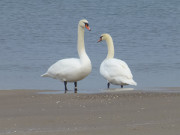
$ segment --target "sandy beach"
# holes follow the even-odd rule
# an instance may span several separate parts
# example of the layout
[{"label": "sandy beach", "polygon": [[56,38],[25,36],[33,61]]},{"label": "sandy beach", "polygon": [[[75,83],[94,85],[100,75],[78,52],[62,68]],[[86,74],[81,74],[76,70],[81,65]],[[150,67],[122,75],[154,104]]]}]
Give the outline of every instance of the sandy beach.
[{"label": "sandy beach", "polygon": [[176,92],[145,92],[141,91],[113,92],[93,94],[75,94],[71,93],[63,94],[39,94],[42,92],[47,92],[49,91],[35,90],[0,90],[0,135],[65,135],[180,135],[180,93]]}]

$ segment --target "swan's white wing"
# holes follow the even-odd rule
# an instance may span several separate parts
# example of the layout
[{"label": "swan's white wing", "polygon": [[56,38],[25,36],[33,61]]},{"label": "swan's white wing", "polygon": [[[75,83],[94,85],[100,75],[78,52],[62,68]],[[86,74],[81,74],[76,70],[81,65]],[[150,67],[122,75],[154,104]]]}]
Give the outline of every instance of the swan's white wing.
[{"label": "swan's white wing", "polygon": [[58,61],[51,66],[48,70],[48,72],[55,72],[53,73],[63,72],[70,71],[68,72],[72,71],[72,73],[75,69],[80,67],[80,60],[79,59],[71,58],[69,59],[63,59]]},{"label": "swan's white wing", "polygon": [[118,59],[114,59],[114,58],[112,59],[107,59],[103,61],[101,65],[100,70],[101,75],[109,81],[113,83],[114,81],[114,84],[123,83],[127,83],[127,84],[131,83],[132,80],[133,82],[133,76],[128,66],[124,61]]},{"label": "swan's white wing", "polygon": [[101,65],[101,69],[100,71],[104,73],[105,74],[106,74],[110,77],[112,77],[123,76],[131,79],[133,77],[131,72],[128,66],[124,61],[117,59],[107,59],[106,61],[105,59]]},{"label": "swan's white wing", "polygon": [[62,80],[66,77],[71,76],[72,78],[75,73],[77,74],[80,72],[78,72],[81,66],[80,61],[80,60],[75,58],[71,58],[69,59],[64,59],[60,60],[55,63],[48,69],[47,74],[50,75],[48,76],[56,79],[60,79]]}]

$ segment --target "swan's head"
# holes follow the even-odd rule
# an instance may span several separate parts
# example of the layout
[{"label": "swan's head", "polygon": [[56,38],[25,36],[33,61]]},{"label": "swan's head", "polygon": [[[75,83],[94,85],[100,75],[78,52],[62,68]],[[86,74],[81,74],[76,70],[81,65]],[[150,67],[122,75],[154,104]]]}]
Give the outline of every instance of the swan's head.
[{"label": "swan's head", "polygon": [[88,21],[85,19],[83,19],[79,21],[79,26],[83,28],[83,29],[86,28],[90,31],[91,30],[89,26]]},{"label": "swan's head", "polygon": [[101,42],[103,40],[107,40],[107,39],[112,37],[108,34],[106,33],[105,33],[106,34],[102,34],[99,39],[98,42]]}]

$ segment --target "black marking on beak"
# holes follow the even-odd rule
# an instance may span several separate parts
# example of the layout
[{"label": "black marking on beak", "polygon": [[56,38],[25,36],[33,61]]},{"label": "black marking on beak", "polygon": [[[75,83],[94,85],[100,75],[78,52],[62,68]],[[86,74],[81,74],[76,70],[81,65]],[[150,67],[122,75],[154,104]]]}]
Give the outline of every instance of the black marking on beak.
[{"label": "black marking on beak", "polygon": [[97,43],[102,41],[102,37],[104,36],[101,36]]}]

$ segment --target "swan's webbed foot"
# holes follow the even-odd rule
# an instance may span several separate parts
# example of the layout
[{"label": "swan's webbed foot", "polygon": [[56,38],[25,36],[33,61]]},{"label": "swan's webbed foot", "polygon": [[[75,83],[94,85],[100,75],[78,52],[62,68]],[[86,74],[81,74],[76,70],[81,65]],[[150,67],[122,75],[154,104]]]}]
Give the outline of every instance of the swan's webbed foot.
[{"label": "swan's webbed foot", "polygon": [[110,85],[109,81],[107,84],[107,88],[109,89]]},{"label": "swan's webbed foot", "polygon": [[74,82],[74,93],[77,93],[77,82]]},{"label": "swan's webbed foot", "polygon": [[66,94],[68,90],[67,87],[67,81],[64,81],[65,91]]}]

